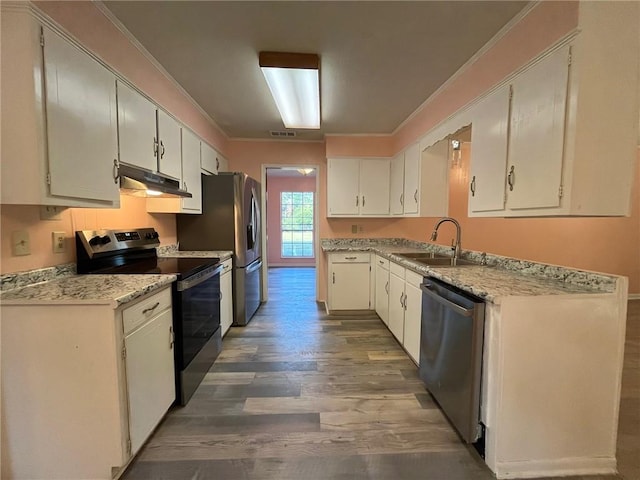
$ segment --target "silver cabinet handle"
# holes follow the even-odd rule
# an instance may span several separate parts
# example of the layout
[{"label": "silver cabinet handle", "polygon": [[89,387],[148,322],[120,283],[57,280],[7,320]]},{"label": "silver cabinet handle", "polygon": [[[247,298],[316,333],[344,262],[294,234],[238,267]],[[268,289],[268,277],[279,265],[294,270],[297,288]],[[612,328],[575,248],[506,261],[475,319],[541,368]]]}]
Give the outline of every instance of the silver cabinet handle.
[{"label": "silver cabinet handle", "polygon": [[404,196],[403,192],[400,196],[400,204],[403,205],[404,200]]},{"label": "silver cabinet handle", "polygon": [[402,292],[400,296],[400,304],[403,308],[404,306],[403,300],[404,294],[404,292]]},{"label": "silver cabinet handle", "polygon": [[359,206],[359,197],[360,196],[356,195],[356,206]]},{"label": "silver cabinet handle", "polygon": [[142,313],[145,314],[154,310],[160,305],[160,302],[157,302],[152,306],[143,310]]},{"label": "silver cabinet handle", "polygon": [[114,159],[113,166],[113,173],[114,183],[117,184],[119,179],[119,166],[118,159]]},{"label": "silver cabinet handle", "polygon": [[335,284],[335,272],[333,272],[332,275],[332,283]]},{"label": "silver cabinet handle", "polygon": [[406,312],[407,308],[407,296],[408,295],[404,294],[404,309]]},{"label": "silver cabinet handle", "polygon": [[165,153],[165,147],[162,140],[160,142],[161,153],[160,154],[160,158],[164,158],[163,157]]},{"label": "silver cabinet handle", "polygon": [[379,261],[380,265],[384,265],[384,261],[380,260]]},{"label": "silver cabinet handle", "polygon": [[184,190],[188,192],[189,191],[187,185],[186,181],[182,183],[184,183]]},{"label": "silver cabinet handle", "polygon": [[473,198],[475,196],[476,186],[476,179],[475,175],[474,175],[470,184],[470,190]]},{"label": "silver cabinet handle", "polygon": [[216,171],[219,171],[220,166],[220,162],[218,158],[216,158]]},{"label": "silver cabinet handle", "polygon": [[515,180],[515,176],[514,165],[512,165],[509,171],[508,177],[507,180],[509,187],[509,191],[513,191]]},{"label": "silver cabinet handle", "polygon": [[363,194],[362,201],[362,205],[364,208],[365,204],[365,198]]},{"label": "silver cabinet handle", "polygon": [[174,349],[173,348],[175,342],[175,338],[172,325],[169,328],[170,340],[170,344],[169,342],[170,349]]},{"label": "silver cabinet handle", "polygon": [[385,286],[385,290],[388,296],[389,292],[389,282],[387,281]]},{"label": "silver cabinet handle", "polygon": [[418,189],[416,189],[414,193],[414,200],[417,204],[418,200],[417,197],[418,193]]},{"label": "silver cabinet handle", "polygon": [[345,257],[346,260],[353,260],[357,259],[357,256],[348,256],[350,257]]}]

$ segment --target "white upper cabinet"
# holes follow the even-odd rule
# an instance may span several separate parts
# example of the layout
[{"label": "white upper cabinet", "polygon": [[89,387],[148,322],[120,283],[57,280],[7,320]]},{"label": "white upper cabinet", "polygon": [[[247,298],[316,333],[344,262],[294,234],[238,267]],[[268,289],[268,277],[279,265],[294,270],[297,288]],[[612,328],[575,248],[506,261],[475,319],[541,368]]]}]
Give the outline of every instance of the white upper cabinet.
[{"label": "white upper cabinet", "polygon": [[404,179],[405,169],[404,152],[402,152],[392,158],[390,172],[390,213],[393,215],[404,215]]},{"label": "white upper cabinet", "polygon": [[210,146],[204,142],[202,142],[202,146],[201,167],[204,172],[208,174],[217,174],[220,170],[220,161],[219,154]]},{"label": "white upper cabinet", "polygon": [[152,172],[156,172],[158,165],[156,156],[158,147],[156,119],[156,106],[144,97],[119,80],[117,84],[118,100],[118,123],[120,158],[120,162],[140,167]]},{"label": "white upper cabinet", "polygon": [[560,205],[564,140],[565,136],[565,117],[570,56],[570,48],[566,46],[552,53],[516,77],[512,84],[512,97],[510,123],[507,184],[507,208],[516,209],[556,207]]},{"label": "white upper cabinet", "polygon": [[404,182],[403,186],[404,198],[404,214],[416,214],[419,212],[420,180],[420,148],[418,142],[407,148],[404,154]]},{"label": "white upper cabinet", "polygon": [[2,9],[1,42],[2,47],[1,132],[2,137],[1,166],[1,200],[3,204],[48,205],[115,208],[119,206],[119,188],[115,179],[117,160],[117,139],[115,101],[115,76],[89,55],[36,20],[27,8],[14,7]]},{"label": "white upper cabinet", "polygon": [[183,188],[187,191],[192,194],[192,198],[182,198],[182,207],[183,213],[202,213],[202,188],[200,164],[201,160],[201,142],[195,135],[185,128],[182,131]]},{"label": "white upper cabinet", "polygon": [[426,148],[422,149],[420,153],[419,176],[420,184],[417,197],[418,201],[418,211],[416,216],[429,217],[448,216],[449,192],[448,184],[449,178],[449,139],[444,139]]},{"label": "white upper cabinet", "polygon": [[352,158],[342,158],[338,159],[328,159],[327,190],[328,216],[389,216],[389,190],[390,160],[386,158],[372,158],[368,159]]},{"label": "white upper cabinet", "polygon": [[507,85],[494,92],[479,103],[476,108],[477,113],[472,126],[469,197],[469,216],[477,212],[503,211],[505,206],[505,176],[507,160],[507,146],[509,119],[510,93],[510,86]]},{"label": "white upper cabinet", "polygon": [[122,82],[118,80],[118,124],[120,155],[120,162],[136,166],[152,172],[158,172],[180,181],[182,180],[181,137],[181,127],[179,123],[149,100]]},{"label": "white upper cabinet", "polygon": [[157,109],[158,138],[160,139],[158,147],[158,171],[163,174],[167,175],[178,180],[182,179],[181,133],[181,128],[177,121],[171,117],[162,110]]},{"label": "white upper cabinet", "polygon": [[473,108],[469,208],[469,216],[614,216],[630,214],[630,200],[637,155],[639,101],[638,97],[640,44],[637,33],[640,28],[640,5],[636,2],[580,2],[579,32],[568,44],[547,52],[538,60],[511,80],[512,96],[510,107],[507,101],[507,85],[489,96]]}]

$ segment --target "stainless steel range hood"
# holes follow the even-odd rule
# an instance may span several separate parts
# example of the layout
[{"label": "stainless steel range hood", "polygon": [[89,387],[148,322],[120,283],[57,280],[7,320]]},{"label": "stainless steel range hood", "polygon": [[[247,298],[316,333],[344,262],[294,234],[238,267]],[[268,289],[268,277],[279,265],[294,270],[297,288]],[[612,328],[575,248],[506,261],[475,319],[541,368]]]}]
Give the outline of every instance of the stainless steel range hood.
[{"label": "stainless steel range hood", "polygon": [[158,173],[152,173],[142,169],[128,165],[120,164],[118,170],[120,181],[120,189],[121,193],[140,197],[161,198],[179,198],[177,197],[191,198],[192,194],[184,190],[180,189],[180,182],[176,180]]}]

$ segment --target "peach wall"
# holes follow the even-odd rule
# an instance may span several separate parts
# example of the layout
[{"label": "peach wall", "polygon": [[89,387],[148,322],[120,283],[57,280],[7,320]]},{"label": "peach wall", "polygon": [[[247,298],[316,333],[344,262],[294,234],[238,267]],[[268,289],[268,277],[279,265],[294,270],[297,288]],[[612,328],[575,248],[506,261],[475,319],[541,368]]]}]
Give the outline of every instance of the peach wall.
[{"label": "peach wall", "polygon": [[[98,209],[70,208],[62,211],[61,220],[51,221],[40,221],[40,207],[33,206],[2,205],[0,222],[1,254],[0,274],[28,270],[72,262],[76,261],[75,248],[75,230],[108,228],[121,229],[153,226],[158,232],[163,245],[177,243],[175,214],[150,214],[146,212],[146,199],[121,194],[121,209]],[[25,230],[29,233],[32,254],[27,256],[11,256],[11,239],[12,231]],[[66,233],[66,253],[52,253],[52,236],[53,231]]]},{"label": "peach wall", "polygon": [[282,258],[281,253],[282,238],[280,234],[281,230],[280,200],[281,192],[315,192],[316,188],[316,177],[287,177],[267,176],[267,192],[268,196],[267,207],[267,233],[268,237],[267,248],[267,257],[269,266],[315,266],[315,258]]},{"label": "peach wall", "polygon": [[373,157],[391,157],[394,153],[394,144],[392,135],[365,136],[353,135],[331,135],[326,137],[326,155],[328,158],[344,156]]},{"label": "peach wall", "polygon": [[181,91],[148,60],[108,18],[96,6],[94,2],[83,0],[81,1],[38,1],[34,2],[37,7],[65,29],[89,50],[143,91],[157,103],[189,127],[201,137],[225,154],[227,137],[200,112]]}]

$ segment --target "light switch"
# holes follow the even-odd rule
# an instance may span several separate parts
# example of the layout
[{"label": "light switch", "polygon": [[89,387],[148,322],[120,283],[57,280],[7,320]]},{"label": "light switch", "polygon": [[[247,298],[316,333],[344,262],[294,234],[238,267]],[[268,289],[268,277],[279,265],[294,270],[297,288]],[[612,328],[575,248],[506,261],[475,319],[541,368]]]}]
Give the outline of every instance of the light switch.
[{"label": "light switch", "polygon": [[29,235],[26,230],[12,232],[12,254],[15,256],[19,256],[30,255],[30,244]]},{"label": "light switch", "polygon": [[52,247],[54,253],[61,253],[65,252],[66,248],[65,241],[65,232],[52,232]]}]

